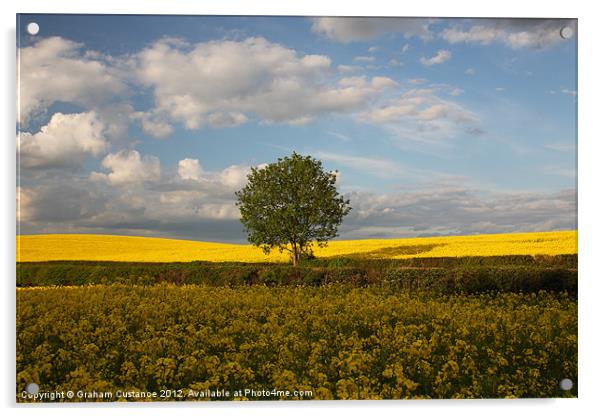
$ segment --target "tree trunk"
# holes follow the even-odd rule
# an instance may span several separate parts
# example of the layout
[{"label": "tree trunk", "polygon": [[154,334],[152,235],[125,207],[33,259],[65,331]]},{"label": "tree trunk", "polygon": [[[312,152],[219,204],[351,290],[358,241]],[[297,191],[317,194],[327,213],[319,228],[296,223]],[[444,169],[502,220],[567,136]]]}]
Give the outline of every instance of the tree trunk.
[{"label": "tree trunk", "polygon": [[293,266],[296,267],[299,265],[300,253],[300,249],[295,242],[292,245],[292,250],[293,248],[292,254]]}]

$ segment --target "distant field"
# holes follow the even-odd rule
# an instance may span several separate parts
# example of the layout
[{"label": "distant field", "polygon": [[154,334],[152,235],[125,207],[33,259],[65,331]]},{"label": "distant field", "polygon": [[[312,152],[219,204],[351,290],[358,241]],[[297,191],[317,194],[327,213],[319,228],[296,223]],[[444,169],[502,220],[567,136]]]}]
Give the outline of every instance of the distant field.
[{"label": "distant field", "polygon": [[[158,238],[76,234],[39,235],[17,236],[17,262],[33,262],[63,260],[118,261],[139,262],[179,262],[202,261],[225,262],[280,262],[289,261],[286,253],[281,254],[277,251],[266,257],[261,250],[250,245],[201,242]],[[562,231],[558,232],[546,232],[447,237],[333,241],[324,249],[315,249],[316,257],[357,256],[370,259],[388,258],[395,259],[429,257],[499,256],[508,255],[556,255],[577,253],[577,231]]]}]

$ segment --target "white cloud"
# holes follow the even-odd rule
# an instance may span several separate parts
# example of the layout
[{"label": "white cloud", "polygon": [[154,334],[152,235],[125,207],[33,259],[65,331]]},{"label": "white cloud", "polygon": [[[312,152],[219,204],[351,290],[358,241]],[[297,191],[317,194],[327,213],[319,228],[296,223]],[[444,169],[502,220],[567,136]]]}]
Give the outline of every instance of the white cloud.
[{"label": "white cloud", "polygon": [[337,68],[339,72],[344,73],[349,73],[356,72],[363,69],[361,66],[353,65],[338,65]]},{"label": "white cloud", "polygon": [[83,45],[58,37],[43,38],[31,46],[18,49],[18,85],[19,121],[25,125],[34,114],[45,111],[52,103],[59,101],[70,102],[89,107],[97,107],[110,100],[115,96],[126,92],[127,88],[117,72],[101,55],[92,53],[84,54],[81,50]]},{"label": "white cloud", "polygon": [[[251,171],[250,167],[246,165],[232,165],[220,171],[214,172],[208,172],[204,170],[197,159],[190,159],[189,158],[178,161],[178,176],[182,179],[213,184],[223,189],[241,189],[247,182],[247,177]],[[266,164],[260,164],[259,169]]]},{"label": "white cloud", "polygon": [[128,185],[159,180],[161,175],[160,160],[154,156],[147,156],[141,157],[139,153],[135,150],[123,150],[116,153],[109,154],[102,160],[101,166],[112,171],[107,174],[96,172],[91,172],[90,177],[92,181],[106,182],[112,185]]},{"label": "white cloud", "polygon": [[463,42],[486,44],[492,43],[498,35],[497,31],[493,27],[479,26],[472,26],[470,29],[464,30],[457,28],[448,28],[444,29],[441,35],[445,40],[453,44]]},{"label": "white cloud", "polygon": [[186,158],[178,162],[178,174],[182,179],[187,180],[202,180],[203,170],[198,160],[199,159],[194,159]]},{"label": "white cloud", "polygon": [[563,89],[559,92],[561,92],[565,94],[570,95],[574,97],[578,96],[577,95],[577,91],[568,89]]},{"label": "white cloud", "polygon": [[[155,117],[181,122],[189,129],[197,129],[207,124],[216,127],[239,126],[255,116],[267,123],[283,122],[294,124],[303,124],[324,113],[342,113],[354,111],[379,93],[378,87],[368,81],[351,86],[339,83],[333,78],[330,58],[319,55],[299,55],[293,50],[261,38],[249,38],[242,41],[213,41],[182,47],[169,40],[161,40],[136,55],[135,64],[140,81],[154,91],[155,107],[152,112]],[[343,72],[353,69],[345,66],[337,68]]]},{"label": "white cloud", "polygon": [[387,77],[375,76],[373,76],[371,82],[371,86],[376,89],[379,90],[396,87],[398,84],[397,82]]},{"label": "white cloud", "polygon": [[316,157],[319,159],[334,163],[338,165],[350,168],[355,170],[359,170],[377,177],[393,177],[404,173],[405,169],[397,163],[389,160],[377,157],[372,157],[349,155],[323,151],[316,152]]},{"label": "white cloud", "polygon": [[[158,172],[154,175],[153,182],[144,187],[132,186],[115,190],[106,185],[138,183],[149,178],[141,178],[136,172],[152,170],[152,164],[132,151],[115,158],[117,162],[106,163],[106,167],[122,173],[111,182],[110,174],[106,175],[95,173],[90,178],[92,184],[105,187],[104,191],[109,197],[106,209],[102,215],[95,218],[95,223],[105,227],[115,224],[119,227],[130,224],[127,228],[134,230],[138,227],[163,228],[172,229],[182,227],[181,232],[188,233],[193,229],[203,233],[215,228],[215,236],[220,236],[220,226],[227,226],[240,233],[239,211],[235,204],[234,192],[244,186],[251,167],[243,165],[232,165],[218,171],[208,171],[203,168],[199,159],[187,158],[180,160],[177,165],[177,173],[159,176]],[[126,182],[120,179],[127,171],[129,180]],[[259,164],[257,168],[262,168],[266,164]],[[220,221],[232,221],[227,224]],[[146,165],[142,170],[140,165]],[[228,230],[221,231],[227,234]]]},{"label": "white cloud", "polygon": [[250,171],[250,167],[246,166],[233,165],[226,168],[219,173],[219,179],[222,184],[228,187],[237,189],[243,187],[247,182],[247,176]]},{"label": "white cloud", "polygon": [[165,119],[148,112],[136,112],[131,115],[132,120],[139,121],[143,130],[148,134],[156,138],[164,138],[170,136],[173,132],[173,128]]},{"label": "white cloud", "polygon": [[371,56],[357,56],[353,58],[354,62],[359,62],[370,63],[375,61],[376,59],[375,57]]},{"label": "white cloud", "polygon": [[452,58],[452,54],[450,51],[446,50],[439,50],[434,56],[430,58],[426,58],[424,57],[420,58],[420,62],[424,65],[429,66],[439,64],[441,64],[446,61]]},{"label": "white cloud", "polygon": [[[22,187],[18,189],[18,216],[22,232],[97,232],[142,235],[159,235],[210,240],[244,241],[244,234],[238,220],[239,212],[235,204],[234,187],[224,186],[227,182],[241,186],[241,173],[247,170],[242,165],[213,172],[204,171],[197,159],[182,159],[189,162],[178,164],[178,168],[185,165],[191,177],[207,177],[211,180],[183,181],[167,174],[148,186],[113,187],[107,176],[90,181],[70,176],[70,180],[58,184],[51,178],[42,179],[35,187]],[[422,235],[533,231],[575,228],[576,222],[576,194],[574,190],[555,192],[496,192],[463,186],[458,180],[443,181],[431,184],[425,184],[418,189],[387,193],[353,192],[344,195],[350,199],[353,209],[342,225],[340,232],[342,238],[398,237]],[[410,169],[383,158],[324,152],[317,156],[331,163],[381,175],[388,171],[388,178],[405,177],[413,173]],[[140,165],[144,158],[132,157],[131,152],[121,156],[119,165]],[[132,158],[136,163],[125,163]]]},{"label": "white cloud", "polygon": [[246,115],[237,111],[232,112],[218,112],[212,113],[208,115],[207,119],[209,123],[212,127],[220,128],[229,127],[236,127],[249,121]]},{"label": "white cloud", "polygon": [[367,41],[384,35],[388,33],[399,33],[403,35],[407,38],[413,37],[417,37],[423,40],[427,40],[431,39],[433,35],[429,28],[432,19],[416,18],[392,18],[364,17],[321,17],[313,19],[312,30],[314,32],[322,34],[331,39],[340,42],[347,43],[355,41]]},{"label": "white cloud", "polygon": [[218,198],[203,191],[176,190],[159,193],[159,200],[149,206],[146,215],[151,218],[167,218],[173,221],[184,220],[193,221],[201,219],[216,220],[237,220],[240,216],[239,210],[233,200],[222,201]]},{"label": "white cloud", "polygon": [[411,89],[403,93],[397,98],[393,99],[382,105],[359,114],[359,120],[383,126],[400,138],[422,141],[436,141],[455,136],[462,132],[471,132],[478,126],[479,118],[476,114],[459,104],[448,99],[441,98],[437,93],[443,91],[453,95],[455,89],[445,85],[438,87]]},{"label": "white cloud", "polygon": [[410,48],[410,45],[406,43],[402,48],[401,51],[402,54],[406,53]]},{"label": "white cloud", "polygon": [[18,146],[20,166],[24,168],[78,168],[87,155],[99,156],[107,150],[108,144],[105,135],[105,125],[99,120],[94,112],[87,113],[69,114],[55,113],[47,124],[41,128],[39,132],[33,134],[26,132],[21,132],[18,138]]},{"label": "white cloud", "polygon": [[[247,183],[247,177],[250,172],[250,167],[246,165],[232,165],[216,172],[208,172],[204,170],[197,159],[186,158],[178,162],[178,174],[181,179],[201,182],[212,183],[220,187],[236,189],[242,188]],[[265,165],[259,165],[260,168]]]},{"label": "white cloud", "polygon": [[546,48],[565,41],[560,35],[561,28],[568,26],[576,30],[575,21],[564,19],[496,19],[479,21],[468,20],[463,23],[444,29],[440,34],[442,38],[450,43],[471,43],[483,45],[488,45],[494,43],[501,43],[514,49],[525,48]]},{"label": "white cloud", "polygon": [[468,75],[472,76],[476,75],[476,69],[474,68],[469,68],[465,70],[465,74]]}]

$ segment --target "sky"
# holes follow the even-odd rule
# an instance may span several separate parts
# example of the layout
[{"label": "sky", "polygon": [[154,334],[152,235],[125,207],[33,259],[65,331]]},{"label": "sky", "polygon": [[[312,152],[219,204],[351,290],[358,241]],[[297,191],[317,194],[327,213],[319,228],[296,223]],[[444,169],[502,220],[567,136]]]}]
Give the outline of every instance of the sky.
[{"label": "sky", "polygon": [[[250,167],[272,162],[295,151],[321,160],[326,170],[338,171],[337,189],[351,200],[352,210],[339,229],[341,239],[405,237],[560,230],[576,228],[577,25],[575,20],[537,19],[351,18],[313,17],[33,15],[21,14],[17,18],[18,93],[17,146],[17,217],[19,234],[64,233],[103,233],[232,242],[245,242],[233,193],[244,186]],[[37,35],[26,32],[31,21],[40,25]]]}]

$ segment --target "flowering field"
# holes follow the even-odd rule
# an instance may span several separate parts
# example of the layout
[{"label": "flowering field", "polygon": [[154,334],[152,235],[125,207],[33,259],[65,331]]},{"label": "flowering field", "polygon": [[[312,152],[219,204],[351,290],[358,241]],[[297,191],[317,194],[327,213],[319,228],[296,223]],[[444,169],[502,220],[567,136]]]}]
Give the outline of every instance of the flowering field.
[{"label": "flowering field", "polygon": [[[91,235],[46,235],[17,237],[17,401],[268,399],[283,397],[234,393],[239,392],[302,392],[305,399],[467,398],[502,397],[575,397],[577,393],[577,231],[388,240],[334,241],[315,252],[319,260],[294,268],[286,263],[289,257],[277,253],[267,257],[253,246],[150,238]],[[75,391],[83,395],[72,398],[27,396],[23,391],[31,382],[39,384],[41,392]],[[565,378],[573,381],[573,388],[565,392],[558,385]],[[231,396],[210,397],[217,391]],[[199,260],[210,263],[173,263]]]},{"label": "flowering field", "polygon": [[[281,254],[276,251],[266,257],[259,248],[244,244],[229,244],[140,237],[93,235],[62,234],[58,235],[41,235],[17,236],[17,262],[28,262],[62,260],[122,261],[157,262],[186,262],[200,260],[219,262],[233,261],[240,262],[279,262],[288,261],[287,253]],[[333,241],[324,249],[315,249],[316,257],[351,256],[362,256],[368,258],[454,257],[471,256],[534,255],[577,254],[577,231],[561,231],[559,232],[548,232],[447,237]]]},{"label": "flowering field", "polygon": [[112,397],[86,396],[72,400],[117,400],[117,392],[130,392],[132,398],[144,392],[175,391],[169,400],[198,400],[200,391],[282,390],[307,392],[306,399],[446,398],[505,397],[565,397],[577,395],[577,384],[567,393],[559,388],[559,381],[567,377],[577,383],[577,301],[559,293],[435,296],[371,287],[359,289],[338,285],[334,286],[290,288],[244,287],[235,289],[160,284],[152,286],[102,286],[17,289],[17,401],[32,400],[21,395],[27,383],[36,382],[42,391],[112,392]]}]

